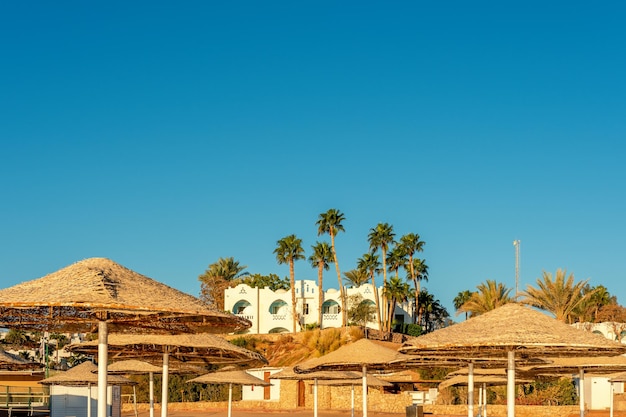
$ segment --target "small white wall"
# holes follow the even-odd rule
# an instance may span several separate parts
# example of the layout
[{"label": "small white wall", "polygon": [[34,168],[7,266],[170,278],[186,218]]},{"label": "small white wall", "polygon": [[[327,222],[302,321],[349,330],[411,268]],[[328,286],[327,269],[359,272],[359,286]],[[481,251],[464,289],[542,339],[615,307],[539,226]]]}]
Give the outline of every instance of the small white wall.
[{"label": "small white wall", "polygon": [[[242,400],[274,401],[278,401],[280,397],[280,380],[270,378],[272,385],[270,388],[270,398],[266,400],[264,396],[265,387],[259,386],[242,386]],[[249,369],[245,372],[260,379],[264,379],[265,373],[269,371],[270,375],[281,372],[282,368],[273,368],[267,367],[265,368]]]}]

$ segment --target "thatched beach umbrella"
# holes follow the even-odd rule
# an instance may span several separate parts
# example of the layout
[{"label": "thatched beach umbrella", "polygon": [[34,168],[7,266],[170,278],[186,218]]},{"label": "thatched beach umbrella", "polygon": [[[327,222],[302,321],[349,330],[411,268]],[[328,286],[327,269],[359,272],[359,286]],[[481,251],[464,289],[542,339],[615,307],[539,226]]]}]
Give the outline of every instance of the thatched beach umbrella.
[{"label": "thatched beach umbrella", "polygon": [[[116,360],[134,358],[139,358],[150,363],[162,365],[162,416],[167,415],[168,389],[170,366],[170,359],[173,358],[179,371],[190,365],[216,365],[238,363],[253,366],[267,363],[266,359],[258,353],[237,346],[216,335],[204,333],[196,334],[169,335],[129,334],[113,334],[109,334],[108,347],[112,358]],[[71,352],[92,355],[97,352],[97,346],[94,341],[68,345],[64,348]]]},{"label": "thatched beach umbrella", "polygon": [[265,381],[250,374],[243,370],[235,370],[229,369],[216,372],[209,373],[192,379],[186,382],[208,384],[228,384],[229,388],[228,405],[228,417],[232,417],[232,388],[233,384],[242,385],[246,385],[267,386],[271,385],[270,383]]},{"label": "thatched beach umbrella", "polygon": [[574,356],[605,356],[616,355],[626,352],[626,346],[597,335],[574,328],[533,309],[514,303],[510,303],[481,315],[422,336],[411,338],[400,347],[401,352],[427,357],[452,357],[469,359],[484,358],[507,358],[507,416],[511,417],[515,416],[515,362],[520,358]]},{"label": "thatched beach umbrella", "polygon": [[[351,386],[351,416],[354,417],[355,405],[355,385],[362,385],[362,378],[356,377],[357,378],[347,379],[331,379],[321,380],[317,383],[320,385],[333,386]],[[368,387],[375,387],[380,388],[387,387],[391,387],[394,385],[392,383],[382,380],[372,375],[366,375],[366,383]]]},{"label": "thatched beach umbrella", "polygon": [[41,364],[27,360],[17,355],[12,354],[7,352],[0,348],[0,370],[33,370],[42,368]]},{"label": "thatched beach umbrella", "polygon": [[99,341],[98,362],[98,417],[106,417],[107,343],[108,331],[163,333],[193,333],[201,331],[213,333],[227,333],[250,327],[250,322],[233,315],[222,312],[196,298],[137,273],[105,258],[92,258],[81,261],[38,279],[0,290],[0,327],[39,331],[94,332],[97,328]]},{"label": "thatched beach umbrella", "polygon": [[[579,396],[580,416],[583,417],[585,412],[584,379],[586,374],[605,375],[626,370],[626,357],[622,356],[613,356],[611,357],[578,357],[556,358],[550,363],[530,366],[527,371],[538,375],[570,374],[578,374],[579,380]],[[611,397],[611,408],[613,406]]]},{"label": "thatched beach umbrella", "polygon": [[[112,363],[107,368],[109,374],[149,374],[149,413],[150,417],[154,417],[154,372],[160,372],[161,368],[146,362],[131,359]],[[135,387],[133,387],[134,393],[134,401],[135,415],[138,415],[137,408]]]},{"label": "thatched beach umbrella", "polygon": [[271,379],[298,380],[298,381],[305,380],[312,380],[313,382],[314,417],[317,417],[318,413],[318,385],[323,381],[346,380],[356,380],[361,381],[362,376],[361,373],[352,371],[318,371],[306,373],[296,373],[293,367],[288,367],[279,372],[272,375]]},{"label": "thatched beach umbrella", "polygon": [[407,368],[407,355],[400,353],[396,350],[386,347],[379,343],[374,342],[368,339],[361,339],[353,343],[343,346],[336,350],[318,358],[310,359],[294,367],[295,373],[304,373],[325,370],[362,371],[363,409],[363,416],[367,417],[367,371],[384,369],[386,370]]},{"label": "thatched beach umbrella", "polygon": [[[85,386],[87,394],[86,397],[87,413],[87,417],[91,417],[91,410],[92,388],[93,385],[99,384],[98,367],[91,362],[84,362],[71,368],[67,371],[61,372],[53,376],[39,382],[44,385],[54,385],[73,386],[80,387]],[[136,383],[128,379],[121,376],[112,376],[106,380],[108,385],[135,385]],[[98,398],[98,405],[102,402],[106,405],[106,396]],[[104,401],[100,400],[104,397]],[[105,390],[106,393],[106,385]]]}]

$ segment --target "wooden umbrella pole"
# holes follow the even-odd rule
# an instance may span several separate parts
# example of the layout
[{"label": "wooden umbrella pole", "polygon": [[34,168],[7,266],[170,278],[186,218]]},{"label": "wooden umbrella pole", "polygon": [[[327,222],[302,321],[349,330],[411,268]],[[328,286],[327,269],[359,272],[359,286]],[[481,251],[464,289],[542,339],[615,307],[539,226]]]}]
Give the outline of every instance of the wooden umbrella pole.
[{"label": "wooden umbrella pole", "polygon": [[354,388],[354,384],[352,384],[351,387],[351,417],[354,417],[355,399]]},{"label": "wooden umbrella pole", "polygon": [[138,417],[137,397],[136,392],[136,387],[137,386],[133,385],[133,395],[134,411],[135,417]]},{"label": "wooden umbrella pole", "polygon": [[107,370],[108,354],[107,347],[108,333],[106,320],[101,319],[98,323],[98,390],[97,413],[97,417],[108,417],[107,412]]}]

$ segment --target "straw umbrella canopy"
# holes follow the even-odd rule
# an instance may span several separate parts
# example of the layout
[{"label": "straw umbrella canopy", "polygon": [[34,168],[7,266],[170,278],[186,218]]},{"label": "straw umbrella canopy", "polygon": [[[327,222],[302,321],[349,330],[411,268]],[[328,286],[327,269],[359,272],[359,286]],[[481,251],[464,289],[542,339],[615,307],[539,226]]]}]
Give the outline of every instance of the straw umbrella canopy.
[{"label": "straw umbrella canopy", "polygon": [[109,330],[157,333],[193,333],[201,331],[213,333],[232,332],[250,327],[250,321],[220,311],[196,298],[133,271],[105,258],[91,258],[76,263],[43,277],[0,290],[0,326],[38,331],[91,332],[98,330],[99,346],[98,417],[106,417],[107,342]]},{"label": "straw umbrella canopy", "polygon": [[[579,380],[579,397],[580,415],[584,416],[585,399],[583,386],[585,374],[605,375],[626,370],[626,357],[622,356],[614,356],[612,357],[579,357],[555,358],[552,363],[532,366],[528,368],[528,372],[538,375],[547,375],[578,374]],[[613,406],[611,397],[611,410]]]},{"label": "straw umbrella canopy", "polygon": [[[162,368],[143,361],[133,359],[120,361],[108,365],[108,374],[149,374],[149,405],[150,411],[149,413],[150,417],[154,417],[154,372],[160,372]],[[136,392],[135,395],[135,415],[137,415],[136,398]]]},{"label": "straw umbrella canopy", "polygon": [[[258,353],[237,346],[216,335],[206,333],[177,335],[121,334],[109,334],[108,347],[112,358],[116,360],[134,358],[139,358],[150,363],[162,365],[162,397],[161,404],[163,417],[167,414],[168,391],[167,391],[170,366],[170,359],[173,357],[175,365],[180,371],[191,365],[220,365],[224,364],[241,363],[253,366],[267,363],[266,359]],[[69,345],[64,348],[71,352],[94,355],[98,346],[93,341]]]},{"label": "straw umbrella canopy", "polygon": [[[98,369],[96,365],[91,362],[87,361],[70,368],[66,371],[60,372],[48,378],[41,380],[40,383],[46,385],[86,386],[96,384],[98,381]],[[107,379],[107,383],[110,385],[132,385],[136,384],[135,382],[119,375],[115,375]]]},{"label": "straw umbrella canopy", "polygon": [[0,370],[31,370],[43,368],[41,364],[27,360],[17,355],[12,354],[1,349],[0,350]]},{"label": "straw umbrella canopy", "polygon": [[[358,377],[350,379],[330,379],[322,380],[318,382],[319,385],[332,386],[351,386],[351,416],[354,416],[355,402],[355,391],[354,389],[355,385],[362,385],[362,378]],[[368,374],[366,377],[366,382],[368,387],[376,387],[380,388],[387,387],[392,387],[393,384]]]},{"label": "straw umbrella canopy", "polygon": [[252,375],[243,370],[235,370],[230,367],[226,367],[230,369],[205,374],[187,381],[191,383],[214,384],[228,384],[229,388],[228,405],[228,417],[232,417],[232,388],[233,384],[242,385],[247,385],[268,386],[272,384]]},{"label": "straw umbrella canopy", "polygon": [[[313,380],[314,417],[318,416],[318,385],[326,381],[360,381],[362,385],[362,372],[333,370],[327,371],[317,371],[305,373],[297,373],[294,371],[294,367],[288,367],[279,372],[272,375],[271,379],[300,380]],[[352,388],[352,404],[354,401],[354,388]],[[354,404],[352,406],[352,410],[354,410]]]},{"label": "straw umbrella canopy", "polygon": [[[626,352],[626,346],[597,335],[574,328],[533,309],[514,303],[510,303],[481,315],[425,335],[407,340],[400,349],[401,352],[427,357],[453,357],[470,359],[483,358],[507,358],[507,417],[515,416],[514,398],[515,380],[515,361],[520,358],[574,356],[605,356],[616,355]],[[472,410],[468,406],[468,416]]]},{"label": "straw umbrella canopy", "polygon": [[325,370],[362,371],[363,409],[363,416],[367,417],[367,371],[385,369],[385,370],[406,368],[407,364],[407,355],[400,353],[396,350],[386,347],[379,343],[374,342],[368,339],[361,339],[353,343],[343,346],[336,350],[318,358],[310,359],[294,367],[295,373],[304,373]]}]

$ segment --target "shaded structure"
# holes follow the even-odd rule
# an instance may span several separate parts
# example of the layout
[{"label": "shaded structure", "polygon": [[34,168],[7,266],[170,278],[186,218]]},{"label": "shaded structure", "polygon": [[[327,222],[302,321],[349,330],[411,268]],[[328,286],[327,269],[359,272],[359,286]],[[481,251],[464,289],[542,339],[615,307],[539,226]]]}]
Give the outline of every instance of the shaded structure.
[{"label": "shaded structure", "polygon": [[379,343],[366,339],[361,339],[353,343],[343,346],[336,350],[318,358],[310,359],[294,367],[295,373],[305,373],[326,370],[361,371],[363,398],[363,416],[367,417],[367,370],[381,370],[403,369],[407,367],[407,362],[410,358],[396,350],[386,347]]},{"label": "shaded structure", "polygon": [[106,399],[108,351],[107,344],[109,331],[153,333],[194,333],[198,332],[227,333],[250,328],[250,321],[220,311],[196,298],[133,271],[105,258],[91,258],[76,263],[43,277],[0,290],[0,326],[33,331],[98,332],[98,417],[106,417]]},{"label": "shaded structure", "polygon": [[[400,351],[409,354],[431,358],[444,357],[468,360],[472,371],[473,360],[483,358],[507,358],[507,417],[515,416],[515,363],[521,359],[548,357],[587,356],[612,356],[626,352],[626,346],[597,335],[576,329],[533,309],[514,303],[510,303],[484,314],[422,336],[411,338],[404,343]],[[471,370],[467,394],[474,391]],[[472,414],[473,397],[468,407],[468,416]]]},{"label": "shaded structure", "polygon": [[[580,416],[583,417],[585,413],[585,374],[606,375],[613,373],[626,371],[626,357],[622,356],[613,356],[611,357],[579,357],[555,358],[552,363],[530,366],[526,371],[532,374],[545,376],[562,375],[578,375],[579,381],[579,398]],[[609,400],[612,408],[612,386]]]},{"label": "shaded structure", "polygon": [[186,382],[194,383],[211,384],[226,384],[229,386],[228,405],[228,417],[232,417],[232,390],[233,384],[242,385],[269,386],[271,384],[242,370],[233,369],[233,367],[228,367],[221,371],[209,373],[203,375],[192,379]]},{"label": "shaded structure", "polygon": [[0,370],[16,371],[19,370],[35,370],[43,368],[43,365],[35,362],[30,361],[19,356],[10,353],[5,351],[4,349],[0,348]]},{"label": "shaded structure", "polygon": [[[71,368],[67,371],[60,372],[39,382],[44,385],[54,386],[75,387],[71,391],[56,392],[53,386],[50,391],[51,400],[50,404],[51,412],[51,417],[57,417],[66,415],[70,407],[70,415],[82,415],[80,410],[86,410],[86,417],[91,417],[92,403],[92,387],[97,386],[98,382],[98,367],[91,362],[84,362]],[[136,383],[128,379],[121,376],[112,376],[106,380],[108,385],[117,387],[124,385],[135,385]],[[118,415],[121,404],[112,399],[111,405],[112,409],[112,415]],[[73,400],[56,399],[62,395],[65,397],[68,396]],[[79,398],[84,395],[86,401],[84,402]],[[111,397],[119,398],[119,396],[112,395]],[[98,405],[102,401],[98,399]],[[109,388],[113,391],[113,387]]]},{"label": "shaded structure", "polygon": [[[132,334],[109,334],[108,348],[111,353],[111,359],[116,360],[134,358],[140,358],[145,361],[162,367],[162,386],[161,413],[163,417],[167,415],[168,389],[170,366],[170,359],[174,360],[173,366],[178,372],[199,373],[206,372],[206,368],[199,368],[199,366],[233,364],[245,364],[249,366],[254,366],[267,363],[266,359],[258,353],[237,346],[216,335],[204,333],[198,334],[166,335]],[[70,345],[64,347],[71,352],[92,355],[96,353],[98,347],[93,341]],[[151,404],[151,411],[153,414],[153,398]]]},{"label": "shaded structure", "polygon": [[[109,365],[107,369],[109,374],[149,374],[149,413],[150,417],[154,417],[154,372],[160,372],[162,368],[151,364],[150,363],[132,359],[123,361],[115,362]],[[134,397],[134,407],[135,415],[138,415],[136,400],[136,393],[135,388],[133,385]]]}]

